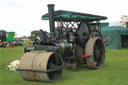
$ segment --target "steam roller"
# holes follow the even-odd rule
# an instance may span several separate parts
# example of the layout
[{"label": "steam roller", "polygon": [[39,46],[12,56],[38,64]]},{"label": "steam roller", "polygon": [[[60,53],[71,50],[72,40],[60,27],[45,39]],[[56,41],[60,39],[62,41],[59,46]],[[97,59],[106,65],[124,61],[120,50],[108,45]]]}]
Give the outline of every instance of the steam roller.
[{"label": "steam roller", "polygon": [[[42,20],[49,20],[50,32],[42,31],[44,30],[40,30],[38,31],[42,34],[31,34],[32,36],[30,37],[34,37],[33,46],[29,46],[24,48],[24,53],[25,53],[21,58],[20,65],[18,71],[20,71],[22,77],[26,80],[39,81],[54,82],[60,79],[62,73],[64,68],[76,68],[82,65],[88,64],[86,65],[91,69],[98,69],[103,67],[105,62],[105,48],[101,33],[100,32],[100,20],[104,20],[108,18],[107,17],[83,13],[68,11],[62,10],[54,11],[54,4],[49,4],[48,7],[48,13],[42,16]],[[55,23],[57,24],[56,26],[55,28]]]}]

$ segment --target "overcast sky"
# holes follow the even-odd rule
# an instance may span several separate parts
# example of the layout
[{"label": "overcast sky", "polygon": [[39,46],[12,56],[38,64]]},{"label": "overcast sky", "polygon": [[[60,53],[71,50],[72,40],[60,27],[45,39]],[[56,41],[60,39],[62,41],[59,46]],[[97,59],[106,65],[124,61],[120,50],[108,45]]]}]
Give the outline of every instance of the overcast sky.
[{"label": "overcast sky", "polygon": [[2,29],[8,31],[14,31],[16,32],[18,36],[26,35],[29,36],[32,30],[36,30],[40,29],[49,30],[49,25],[47,21],[43,21],[41,20],[41,16],[46,13],[47,13],[47,4],[55,4],[55,10],[60,10],[60,9],[72,11],[87,13],[99,15],[106,16],[109,18],[104,22],[110,22],[111,25],[116,25],[120,23],[120,19],[122,15],[128,15],[128,1],[126,0],[0,0],[0,29]]}]

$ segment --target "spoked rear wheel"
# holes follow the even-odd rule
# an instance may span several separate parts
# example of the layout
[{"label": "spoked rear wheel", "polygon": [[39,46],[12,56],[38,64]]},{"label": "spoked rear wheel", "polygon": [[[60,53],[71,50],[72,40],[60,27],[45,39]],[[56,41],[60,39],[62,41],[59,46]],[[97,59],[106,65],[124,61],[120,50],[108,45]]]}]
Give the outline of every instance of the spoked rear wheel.
[{"label": "spoked rear wheel", "polygon": [[90,56],[86,58],[86,60],[88,67],[94,69],[98,69],[104,66],[105,60],[105,49],[102,39],[98,37],[94,38],[90,38],[87,43],[86,45],[85,54],[90,55]]}]

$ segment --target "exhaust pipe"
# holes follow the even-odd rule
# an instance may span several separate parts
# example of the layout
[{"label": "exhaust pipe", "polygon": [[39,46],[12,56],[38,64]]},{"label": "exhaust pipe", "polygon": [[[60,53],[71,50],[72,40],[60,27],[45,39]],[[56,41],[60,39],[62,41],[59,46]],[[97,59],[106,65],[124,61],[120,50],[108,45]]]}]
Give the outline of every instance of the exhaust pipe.
[{"label": "exhaust pipe", "polygon": [[50,32],[53,33],[55,32],[55,28],[54,15],[54,4],[48,4],[48,12],[49,20]]}]

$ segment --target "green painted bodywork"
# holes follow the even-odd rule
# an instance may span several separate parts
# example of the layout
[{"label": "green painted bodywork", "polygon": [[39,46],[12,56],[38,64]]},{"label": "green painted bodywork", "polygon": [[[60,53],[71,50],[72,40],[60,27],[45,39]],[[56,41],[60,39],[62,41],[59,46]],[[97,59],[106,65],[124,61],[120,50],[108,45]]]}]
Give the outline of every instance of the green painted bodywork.
[{"label": "green painted bodywork", "polygon": [[13,42],[14,41],[15,33],[16,32],[7,32],[6,35],[6,41],[9,42]]},{"label": "green painted bodywork", "polygon": [[42,32],[40,31],[32,31],[31,34],[31,41],[33,41],[37,38],[35,37],[42,35]]},{"label": "green painted bodywork", "polygon": [[[32,41],[34,41],[37,35],[33,32],[31,32],[31,40]],[[36,35],[34,36],[32,36],[32,35]]]}]

